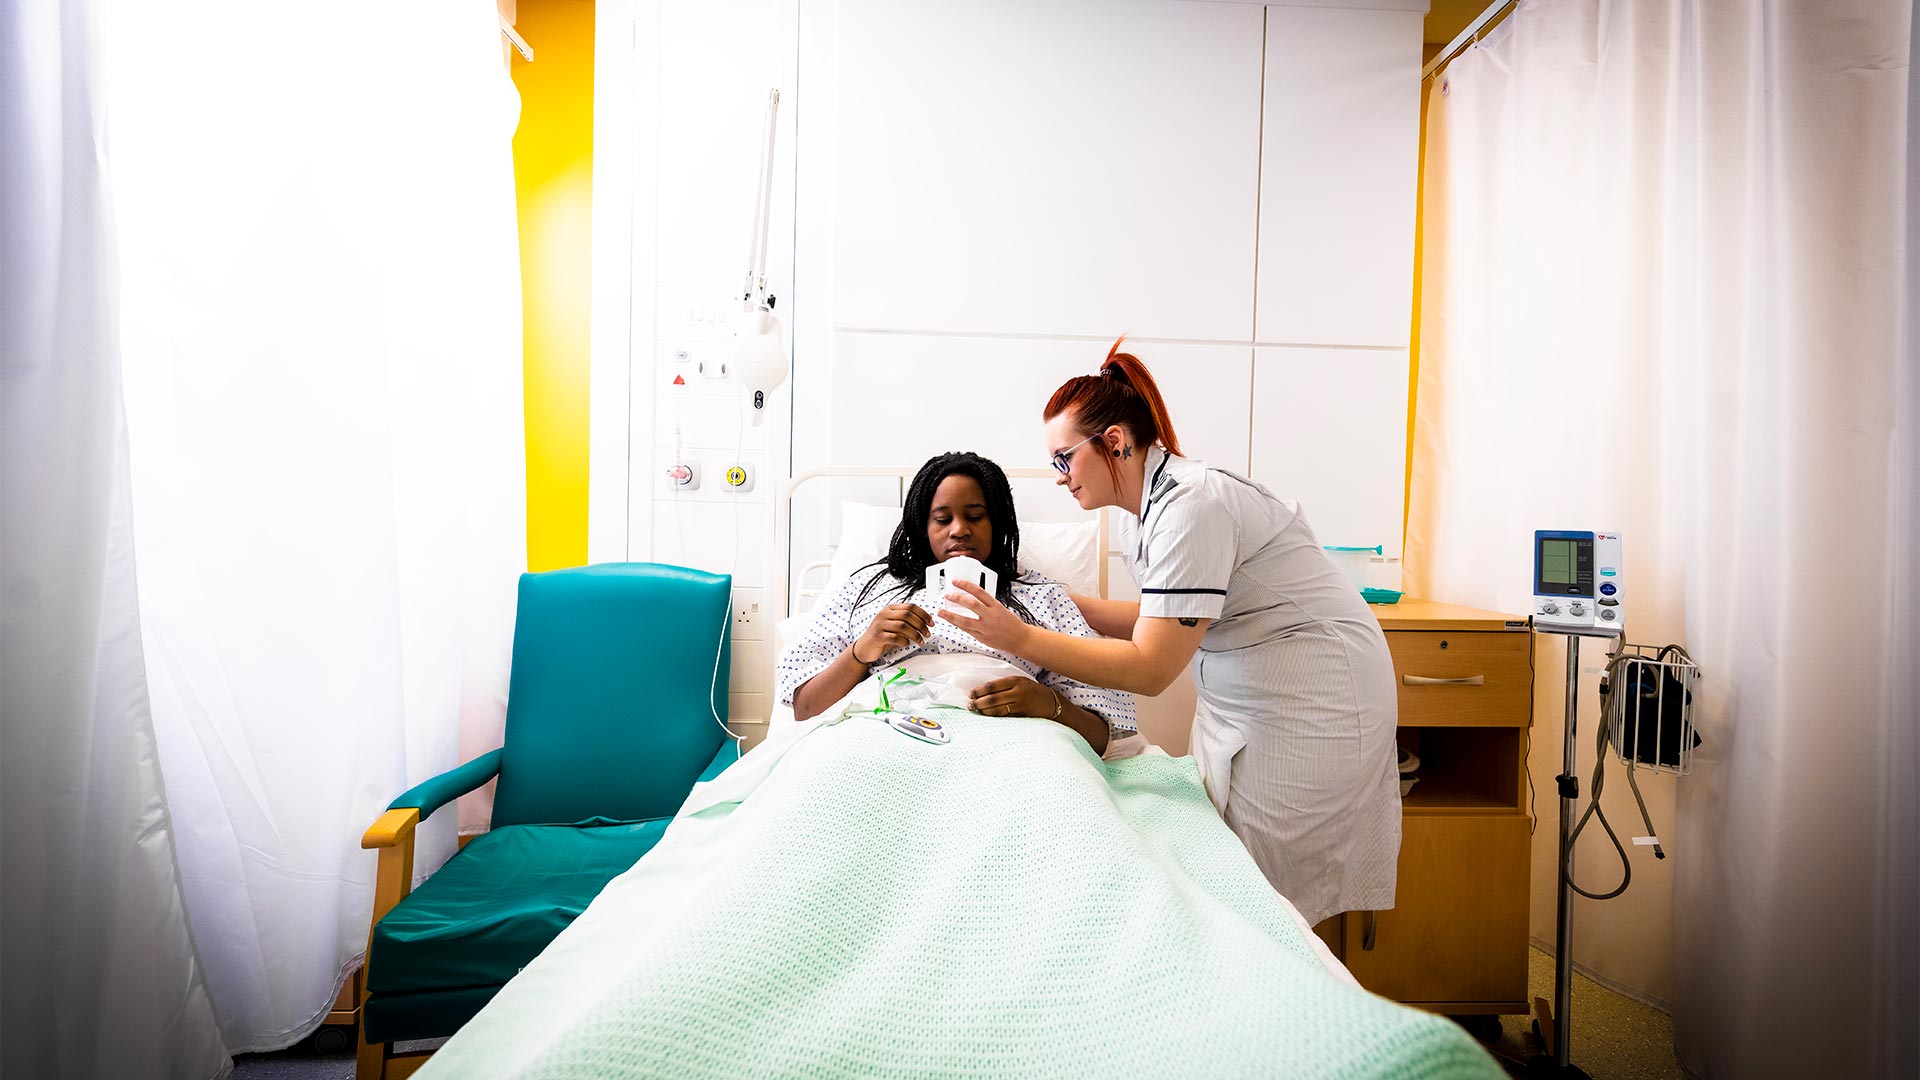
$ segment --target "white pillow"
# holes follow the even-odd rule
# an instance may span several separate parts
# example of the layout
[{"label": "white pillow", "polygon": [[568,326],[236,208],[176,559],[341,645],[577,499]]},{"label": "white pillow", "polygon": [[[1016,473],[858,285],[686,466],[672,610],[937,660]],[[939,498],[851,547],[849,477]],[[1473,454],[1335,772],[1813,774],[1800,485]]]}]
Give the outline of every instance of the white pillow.
[{"label": "white pillow", "polygon": [[[1070,591],[1084,595],[1098,595],[1100,549],[1098,519],[1077,523],[1020,522],[1022,568],[1064,583]],[[859,568],[882,558],[900,521],[901,508],[846,501],[841,504],[841,534],[828,573],[827,590],[846,580]]]},{"label": "white pillow", "polygon": [[1078,523],[1020,522],[1020,560],[1023,568],[1061,582],[1073,593],[1090,596],[1099,596],[1099,566],[1100,562],[1099,521],[1095,519]]},{"label": "white pillow", "polygon": [[830,564],[828,579],[823,591],[832,589],[848,579],[859,568],[883,558],[901,518],[901,508],[891,506],[877,506],[844,500],[841,504],[841,524],[839,541]]}]

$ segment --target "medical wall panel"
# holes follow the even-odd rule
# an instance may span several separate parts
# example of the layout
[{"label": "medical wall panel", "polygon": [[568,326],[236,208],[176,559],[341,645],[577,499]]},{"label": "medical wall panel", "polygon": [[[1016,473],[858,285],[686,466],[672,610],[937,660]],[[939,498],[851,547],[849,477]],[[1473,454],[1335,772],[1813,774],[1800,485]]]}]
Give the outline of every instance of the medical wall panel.
[{"label": "medical wall panel", "polygon": [[[795,11],[782,0],[644,0],[601,24],[601,60],[625,75],[602,95],[609,112],[596,149],[630,178],[632,204],[595,233],[595,246],[624,251],[629,291],[613,301],[596,291],[597,314],[611,324],[595,348],[624,346],[629,378],[624,401],[597,403],[595,424],[618,426],[618,433],[595,431],[596,444],[617,442],[595,469],[624,469],[626,544],[602,548],[617,555],[730,570],[740,585],[769,579],[770,500],[788,474],[788,383],[773,392],[759,425],[743,424],[739,385],[718,374],[730,362],[766,139],[768,90],[782,91],[766,269],[783,318],[792,320]],[[755,492],[745,503],[760,502],[758,533],[743,538],[738,563],[721,566],[698,548],[683,557],[678,537],[707,529],[701,508],[683,523],[680,504],[735,500],[720,481],[726,466],[737,459],[753,465]],[[702,465],[701,493],[677,500],[663,481],[662,451]],[[603,15],[624,5],[601,4]]]},{"label": "medical wall panel", "polygon": [[[1067,377],[1095,373],[1109,348],[1109,341],[842,332],[835,335],[837,425],[833,434],[834,462],[845,465],[914,464],[948,450],[975,450],[1007,468],[1047,468],[1049,460],[1040,419],[1046,400]],[[1175,429],[1187,454],[1242,472],[1249,462],[1250,418],[1247,393],[1252,379],[1252,350],[1245,346],[1146,343],[1133,346],[1161,386]]]},{"label": "medical wall panel", "polygon": [[1388,557],[1400,555],[1404,509],[1408,354],[1406,349],[1321,349],[1260,347],[1255,350],[1253,389],[1252,478],[1281,498],[1299,503],[1321,544],[1337,546],[1381,546]]},{"label": "medical wall panel", "polygon": [[1251,332],[1261,93],[1262,9],[1247,5],[1170,3],[1159,0],[1002,0],[961,5],[897,0],[844,0],[806,4],[801,18],[833,18],[834,145],[808,145],[807,152],[831,154],[835,325],[842,327],[1111,337],[1125,330],[1142,336],[1245,341]]},{"label": "medical wall panel", "polygon": [[1285,344],[1406,345],[1410,337],[1413,244],[1416,195],[1422,26],[1421,11],[1268,7],[1260,185],[1256,341]]},{"label": "medical wall panel", "polygon": [[[732,575],[734,587],[764,589],[768,584],[769,537],[772,531],[770,503],[724,498],[703,491],[676,500],[670,496],[661,500],[654,528],[653,561]],[[702,467],[700,479],[702,487],[719,486],[721,481]]]}]

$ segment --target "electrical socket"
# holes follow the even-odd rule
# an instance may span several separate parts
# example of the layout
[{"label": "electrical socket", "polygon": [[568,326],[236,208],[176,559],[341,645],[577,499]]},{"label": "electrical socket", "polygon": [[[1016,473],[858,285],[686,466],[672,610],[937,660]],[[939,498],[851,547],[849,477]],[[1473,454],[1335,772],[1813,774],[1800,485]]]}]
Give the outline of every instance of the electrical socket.
[{"label": "electrical socket", "polygon": [[763,609],[757,589],[750,593],[744,591],[735,593],[732,602],[732,637],[737,640],[762,640],[764,636],[764,620]]}]

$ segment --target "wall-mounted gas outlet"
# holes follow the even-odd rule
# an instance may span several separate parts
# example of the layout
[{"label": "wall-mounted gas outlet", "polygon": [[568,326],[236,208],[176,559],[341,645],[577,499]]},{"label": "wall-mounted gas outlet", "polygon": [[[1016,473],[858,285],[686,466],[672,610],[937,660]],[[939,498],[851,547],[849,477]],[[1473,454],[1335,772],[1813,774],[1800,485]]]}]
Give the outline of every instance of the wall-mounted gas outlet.
[{"label": "wall-mounted gas outlet", "polygon": [[759,590],[738,590],[733,593],[732,635],[737,640],[760,640],[764,638],[764,614]]},{"label": "wall-mounted gas outlet", "polygon": [[690,491],[699,489],[699,476],[697,463],[681,462],[669,466],[665,471],[664,484],[667,491]]}]

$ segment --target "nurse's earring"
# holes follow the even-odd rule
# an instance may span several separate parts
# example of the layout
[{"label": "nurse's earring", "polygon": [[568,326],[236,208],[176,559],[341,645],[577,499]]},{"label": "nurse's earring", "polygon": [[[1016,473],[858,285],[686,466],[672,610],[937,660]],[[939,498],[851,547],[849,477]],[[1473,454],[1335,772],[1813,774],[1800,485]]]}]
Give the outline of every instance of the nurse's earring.
[{"label": "nurse's earring", "polygon": [[1113,456],[1119,458],[1130,459],[1134,448],[1129,444],[1120,449],[1113,451]]}]

